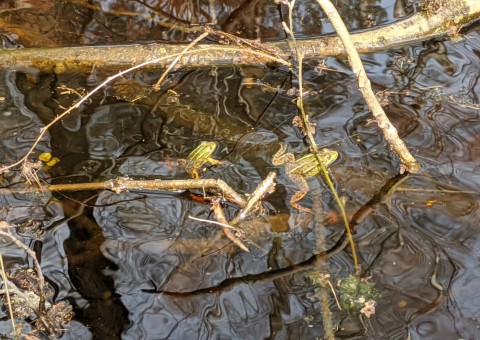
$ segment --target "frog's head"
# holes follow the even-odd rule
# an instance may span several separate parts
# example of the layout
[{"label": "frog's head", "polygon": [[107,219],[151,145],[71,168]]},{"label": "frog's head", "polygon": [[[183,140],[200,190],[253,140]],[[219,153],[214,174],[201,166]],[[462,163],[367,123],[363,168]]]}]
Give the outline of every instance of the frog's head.
[{"label": "frog's head", "polygon": [[338,157],[339,155],[337,151],[332,149],[325,148],[320,150],[319,151],[319,155],[325,166],[327,167],[333,163]]},{"label": "frog's head", "polygon": [[209,153],[210,155],[214,152],[217,147],[217,143],[213,141],[202,141],[197,148],[199,148],[204,154],[208,154]]}]

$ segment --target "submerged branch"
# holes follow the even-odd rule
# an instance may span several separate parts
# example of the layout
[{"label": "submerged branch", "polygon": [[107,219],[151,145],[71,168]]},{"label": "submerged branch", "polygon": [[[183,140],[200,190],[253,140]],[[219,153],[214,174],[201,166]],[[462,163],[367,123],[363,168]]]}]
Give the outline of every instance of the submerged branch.
[{"label": "submerged branch", "polygon": [[[34,67],[43,70],[53,70],[59,73],[67,71],[89,71],[94,67],[127,67],[161,57],[171,56],[160,61],[153,66],[165,67],[171,64],[179,53],[184,50],[187,44],[170,45],[166,44],[151,44],[147,45],[111,46],[90,46],[46,49],[32,48],[5,50],[0,51],[0,66],[5,68]],[[469,21],[477,19],[480,13],[480,1],[476,0],[453,1],[451,8],[442,8],[437,14],[420,12],[405,20],[369,31],[352,34],[352,41],[358,53],[366,53],[389,49],[414,42],[447,35],[452,32],[456,31]],[[182,58],[178,63],[177,67],[193,67],[217,65],[243,65],[275,62],[280,63],[291,55],[291,51],[288,41],[266,42],[261,44],[262,49],[267,50],[278,58],[272,59],[265,53],[232,45],[201,45],[191,54]],[[297,40],[297,50],[307,58],[316,58],[324,56],[344,55],[346,51],[339,38],[332,36],[301,40]],[[257,42],[251,41],[251,46],[258,46]]]}]

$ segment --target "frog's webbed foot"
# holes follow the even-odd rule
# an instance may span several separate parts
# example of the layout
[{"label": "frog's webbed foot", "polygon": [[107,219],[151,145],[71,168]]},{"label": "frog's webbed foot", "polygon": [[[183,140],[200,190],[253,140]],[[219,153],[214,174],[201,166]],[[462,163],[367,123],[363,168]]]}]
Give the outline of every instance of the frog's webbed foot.
[{"label": "frog's webbed foot", "polygon": [[200,176],[197,170],[191,170],[187,172],[191,175],[191,176],[193,179],[198,180],[200,179]]}]

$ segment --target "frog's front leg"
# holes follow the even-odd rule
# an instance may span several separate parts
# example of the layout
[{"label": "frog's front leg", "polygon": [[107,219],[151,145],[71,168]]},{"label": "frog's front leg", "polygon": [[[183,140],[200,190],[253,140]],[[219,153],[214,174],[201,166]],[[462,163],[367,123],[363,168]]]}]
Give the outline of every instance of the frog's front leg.
[{"label": "frog's front leg", "polygon": [[312,213],[312,209],[306,208],[297,203],[299,201],[305,197],[309,190],[309,187],[305,178],[299,176],[295,178],[295,183],[300,186],[300,190],[296,192],[295,192],[290,201],[290,203],[292,206],[300,211]]},{"label": "frog's front leg", "polygon": [[217,166],[224,163],[224,161],[217,160],[213,158],[210,157],[206,160],[214,166]]},{"label": "frog's front leg", "polygon": [[[295,157],[293,154],[289,153],[285,153],[287,146],[285,143],[280,143],[280,147],[279,149],[274,155],[272,159],[272,164],[276,166],[284,164],[289,165],[289,164],[293,164],[295,161]],[[288,169],[287,172],[288,174]]]}]

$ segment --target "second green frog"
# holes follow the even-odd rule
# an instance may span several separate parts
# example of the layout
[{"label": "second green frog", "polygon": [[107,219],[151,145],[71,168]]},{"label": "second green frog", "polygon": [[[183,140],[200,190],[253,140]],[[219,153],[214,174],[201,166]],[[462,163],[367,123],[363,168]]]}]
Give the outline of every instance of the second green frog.
[{"label": "second green frog", "polygon": [[188,173],[194,178],[198,179],[199,177],[198,171],[207,163],[211,163],[212,165],[216,165],[221,164],[221,161],[215,160],[212,156],[217,147],[217,143],[212,141],[203,141],[187,156],[187,162],[185,168]]},{"label": "second green frog", "polygon": [[[288,177],[300,187],[299,191],[295,192],[290,201],[290,204],[295,208],[301,211],[307,212],[311,212],[311,209],[306,208],[297,203],[299,201],[308,193],[309,187],[306,178],[312,177],[321,173],[321,167],[317,159],[314,154],[310,153],[296,160],[294,155],[291,153],[285,153],[287,145],[281,142],[280,148],[273,157],[272,161],[273,165],[285,165],[285,170]],[[332,149],[322,148],[318,154],[325,167],[327,167],[333,163],[338,157],[338,152]]]}]

